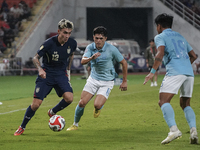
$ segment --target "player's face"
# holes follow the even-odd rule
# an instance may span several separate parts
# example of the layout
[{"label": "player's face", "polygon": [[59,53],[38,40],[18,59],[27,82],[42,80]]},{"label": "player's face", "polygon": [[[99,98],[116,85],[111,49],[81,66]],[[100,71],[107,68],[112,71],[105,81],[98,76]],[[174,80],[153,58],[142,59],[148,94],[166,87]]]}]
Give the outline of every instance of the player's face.
[{"label": "player's face", "polygon": [[71,35],[72,29],[68,28],[63,28],[65,29],[60,29],[62,30],[58,29],[58,34],[59,36],[58,37],[58,42],[59,40],[60,44],[62,44],[66,43]]},{"label": "player's face", "polygon": [[155,45],[156,44],[152,41],[149,43],[151,47],[154,47]]},{"label": "player's face", "polygon": [[157,29],[158,34],[162,33],[161,26],[162,25],[158,24],[156,29]]},{"label": "player's face", "polygon": [[93,39],[95,43],[96,47],[98,50],[102,49],[104,45],[106,40],[107,40],[107,37],[106,37],[101,34],[95,34],[93,37]]}]

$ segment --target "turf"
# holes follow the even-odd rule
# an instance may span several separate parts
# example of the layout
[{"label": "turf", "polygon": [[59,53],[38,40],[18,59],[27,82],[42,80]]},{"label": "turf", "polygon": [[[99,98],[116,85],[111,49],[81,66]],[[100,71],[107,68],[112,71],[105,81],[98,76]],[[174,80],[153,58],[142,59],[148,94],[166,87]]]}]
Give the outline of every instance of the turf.
[{"label": "turf", "polygon": [[[31,103],[33,94],[36,76],[10,76],[0,77],[0,102],[4,103],[0,107],[0,117],[1,121],[0,126],[0,149],[5,150],[28,150],[47,150],[51,149],[68,150],[127,150],[131,149],[138,150],[175,150],[179,149],[184,150],[200,150],[200,145],[193,145],[189,144],[189,127],[182,111],[179,105],[179,96],[177,95],[173,98],[171,104],[175,111],[175,116],[178,127],[183,133],[182,138],[174,141],[167,145],[161,145],[160,143],[167,135],[169,130],[162,116],[162,113],[158,105],[158,95],[159,87],[150,87],[150,83],[143,85],[145,75],[128,75],[128,91],[122,92],[119,90],[119,86],[114,86],[109,98],[107,101],[98,118],[93,118],[93,98],[88,104],[85,109],[84,114],[80,122],[78,131],[65,131],[73,122],[75,108],[79,101],[81,92],[86,80],[80,79],[80,76],[72,76],[71,82],[74,90],[74,100],[72,104],[58,114],[63,116],[66,121],[66,126],[63,131],[58,132],[54,132],[49,129],[48,124],[49,117],[47,115],[47,111],[59,102],[60,98],[56,95],[54,90],[50,93],[27,126],[23,135],[15,137],[13,134],[21,123],[26,109]],[[200,126],[200,106],[199,102],[200,92],[200,76],[196,75],[195,78],[194,91],[191,105],[196,114],[197,128]],[[164,75],[158,75],[158,84],[160,84]]]}]

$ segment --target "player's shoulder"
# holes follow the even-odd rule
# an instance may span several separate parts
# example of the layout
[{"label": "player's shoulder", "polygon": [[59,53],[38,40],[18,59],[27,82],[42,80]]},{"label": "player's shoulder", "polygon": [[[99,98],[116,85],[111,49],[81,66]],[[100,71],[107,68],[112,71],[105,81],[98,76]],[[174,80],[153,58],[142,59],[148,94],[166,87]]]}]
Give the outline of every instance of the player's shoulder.
[{"label": "player's shoulder", "polygon": [[77,45],[77,41],[70,37],[68,40],[69,43],[75,45]]},{"label": "player's shoulder", "polygon": [[106,46],[109,50],[114,51],[118,50],[115,46],[107,42],[105,42]]}]

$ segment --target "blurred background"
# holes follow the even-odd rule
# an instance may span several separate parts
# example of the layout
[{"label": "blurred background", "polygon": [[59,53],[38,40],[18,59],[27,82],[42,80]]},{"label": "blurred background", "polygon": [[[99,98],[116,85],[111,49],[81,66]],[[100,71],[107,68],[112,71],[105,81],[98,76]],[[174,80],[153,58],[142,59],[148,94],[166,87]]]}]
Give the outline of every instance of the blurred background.
[{"label": "blurred background", "polygon": [[[129,64],[128,69],[129,72],[146,72],[147,70],[144,53],[149,44],[149,40],[153,38],[157,34],[156,27],[154,23],[154,18],[161,13],[166,13],[174,16],[174,21],[172,29],[179,32],[183,35],[193,48],[196,54],[200,55],[200,31],[200,4],[199,0],[0,0],[1,11],[0,14],[0,75],[33,75],[37,74],[37,70],[32,63],[32,59],[43,42],[48,38],[57,34],[57,24],[62,18],[66,18],[74,23],[75,28],[72,33],[72,38],[76,39],[78,43],[77,52],[72,64],[72,73],[84,73],[85,68],[80,63],[81,58],[86,46],[92,42],[93,42],[92,35],[93,29],[98,26],[105,26],[108,31],[108,42],[116,46],[123,55]],[[165,72],[165,68],[163,64],[159,72]]]}]

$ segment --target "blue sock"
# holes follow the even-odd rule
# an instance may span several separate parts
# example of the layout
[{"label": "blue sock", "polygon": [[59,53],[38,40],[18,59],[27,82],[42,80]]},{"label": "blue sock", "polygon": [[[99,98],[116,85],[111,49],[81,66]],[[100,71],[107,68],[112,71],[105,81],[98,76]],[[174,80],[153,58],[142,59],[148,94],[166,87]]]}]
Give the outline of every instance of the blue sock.
[{"label": "blue sock", "polygon": [[77,123],[79,122],[82,115],[83,115],[84,109],[85,108],[79,107],[79,104],[78,104],[75,110],[74,122]]},{"label": "blue sock", "polygon": [[170,103],[164,103],[161,107],[162,113],[163,111],[163,116],[166,122],[170,129],[170,127],[176,125],[175,118],[174,110],[173,109]]},{"label": "blue sock", "polygon": [[184,111],[186,119],[190,127],[190,128],[195,127],[196,129],[196,119],[195,114],[193,110],[190,106],[188,106],[184,108]]},{"label": "blue sock", "polygon": [[25,114],[24,117],[23,121],[21,125],[22,128],[25,128],[27,124],[31,119],[34,115],[35,113],[36,112],[32,110],[30,105],[27,109]]},{"label": "blue sock", "polygon": [[63,109],[72,103],[68,103],[63,99],[53,108],[52,109],[52,110],[55,114],[59,111]]}]

